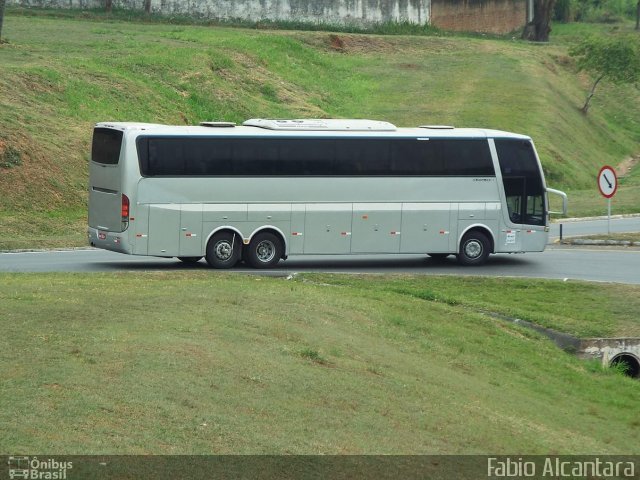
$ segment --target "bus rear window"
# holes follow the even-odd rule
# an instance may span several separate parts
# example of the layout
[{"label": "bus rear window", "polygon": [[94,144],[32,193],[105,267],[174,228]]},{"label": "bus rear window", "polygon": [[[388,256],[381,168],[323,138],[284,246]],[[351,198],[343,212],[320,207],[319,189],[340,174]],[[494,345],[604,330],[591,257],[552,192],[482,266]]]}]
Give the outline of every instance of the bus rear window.
[{"label": "bus rear window", "polygon": [[107,128],[94,128],[91,157],[92,161],[103,164],[112,165],[118,164],[123,136],[123,132]]}]

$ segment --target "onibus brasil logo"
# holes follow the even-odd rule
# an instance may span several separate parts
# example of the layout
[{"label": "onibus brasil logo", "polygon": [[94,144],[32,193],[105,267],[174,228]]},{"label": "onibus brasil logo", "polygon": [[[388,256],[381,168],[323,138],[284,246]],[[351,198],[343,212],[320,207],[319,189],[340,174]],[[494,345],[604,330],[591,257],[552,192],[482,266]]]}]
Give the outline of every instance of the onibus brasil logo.
[{"label": "onibus brasil logo", "polygon": [[52,458],[38,459],[38,457],[18,456],[8,456],[9,479],[16,479],[51,480],[63,480],[67,479],[67,471],[73,468],[72,462],[62,461],[58,461]]}]

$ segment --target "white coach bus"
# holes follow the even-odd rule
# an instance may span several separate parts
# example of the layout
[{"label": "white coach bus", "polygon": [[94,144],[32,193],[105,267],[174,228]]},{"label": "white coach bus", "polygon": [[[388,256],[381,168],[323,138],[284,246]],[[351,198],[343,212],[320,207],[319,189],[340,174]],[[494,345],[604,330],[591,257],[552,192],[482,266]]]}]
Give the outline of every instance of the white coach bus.
[{"label": "white coach bus", "polygon": [[566,213],[566,194],[546,187],[540,162],[530,137],[500,131],[433,126],[400,129],[387,122],[364,120],[277,120],[251,119],[239,126],[223,122],[204,122],[199,126],[174,126],[128,123],[100,123],[95,126],[90,164],[88,234],[91,246],[128,254],[178,258],[185,262],[198,262],[203,256],[212,268],[232,268],[240,259],[257,268],[270,268],[289,255],[316,254],[427,254],[438,259],[454,254],[463,265],[482,265],[490,254],[544,251],[548,236],[548,192],[561,195]]}]

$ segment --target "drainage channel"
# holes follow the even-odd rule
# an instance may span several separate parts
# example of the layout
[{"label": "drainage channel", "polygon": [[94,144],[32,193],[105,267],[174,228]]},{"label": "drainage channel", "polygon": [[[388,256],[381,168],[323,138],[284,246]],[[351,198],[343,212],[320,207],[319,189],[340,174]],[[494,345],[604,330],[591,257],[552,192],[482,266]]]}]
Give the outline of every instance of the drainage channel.
[{"label": "drainage channel", "polygon": [[580,358],[589,359],[601,359],[603,365],[616,366],[622,368],[626,375],[640,380],[640,338],[595,338],[593,339],[581,339],[580,348],[577,353]]},{"label": "drainage channel", "polygon": [[640,380],[640,338],[589,338],[583,339],[540,326],[531,322],[506,316],[492,312],[482,312],[492,317],[531,329],[545,336],[554,342],[557,346],[565,351],[573,353],[579,358],[587,360],[600,360],[604,366],[621,368],[627,376]]}]

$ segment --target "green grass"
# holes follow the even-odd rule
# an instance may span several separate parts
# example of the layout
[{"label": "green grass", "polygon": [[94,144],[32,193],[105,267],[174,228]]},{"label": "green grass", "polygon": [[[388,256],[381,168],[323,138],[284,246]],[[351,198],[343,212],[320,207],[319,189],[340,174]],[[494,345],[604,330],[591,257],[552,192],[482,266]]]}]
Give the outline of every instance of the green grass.
[{"label": "green grass", "polygon": [[[600,328],[590,314],[593,303],[580,301],[584,295],[597,296],[606,304],[639,297],[637,287],[618,287],[556,282],[516,282],[513,300],[504,298],[505,281],[402,277],[387,281],[379,277],[307,276],[294,280],[188,271],[180,273],[0,275],[0,352],[3,395],[1,451],[14,452],[165,454],[361,454],[486,453],[517,454],[638,453],[637,381],[580,361],[559,350],[538,335],[479,312],[487,308],[515,313],[526,304],[542,309],[538,315],[552,323],[563,321],[547,296],[572,298],[562,311],[579,325],[585,315],[590,329]],[[633,301],[615,315],[607,329],[637,331],[637,302]]]},{"label": "green grass", "polygon": [[582,40],[585,36],[592,35],[606,35],[624,33],[633,33],[635,28],[635,21],[626,19],[616,22],[570,22],[568,23],[554,22],[552,28],[551,41],[555,43],[571,43]]},{"label": "green grass", "polygon": [[383,293],[401,294],[433,303],[462,307],[468,311],[489,314],[497,314],[512,318],[518,318],[582,338],[627,336],[640,337],[640,323],[636,315],[640,308],[640,298],[636,297],[640,290],[637,286],[603,285],[581,282],[559,282],[554,280],[508,279],[500,278],[484,279],[461,277],[423,277],[360,275],[338,276],[313,275],[314,281],[333,285],[359,289],[364,294],[376,299]]},{"label": "green grass", "polygon": [[[568,192],[570,200],[569,207],[569,217],[577,217],[598,216],[607,215],[607,200],[599,194],[596,182],[597,172],[593,172],[593,183],[588,189],[572,190]],[[640,209],[640,170],[636,164],[630,174],[623,177],[619,177],[619,187],[611,202],[612,214],[626,214],[637,213]]]},{"label": "green grass", "polygon": [[5,233],[0,235],[0,250],[39,249],[45,249],[86,246],[88,242],[86,234],[87,214],[85,207],[74,207],[74,208],[50,210],[43,209],[38,211],[29,212],[28,217],[24,211],[0,212],[0,223]]},{"label": "green grass", "polygon": [[[607,215],[607,200],[598,193],[597,186],[587,190],[577,190],[568,192],[569,198],[569,217],[581,217],[600,216]],[[640,185],[629,185],[631,186],[619,188],[611,202],[612,208],[611,212],[613,215],[638,213],[640,206]]]}]

